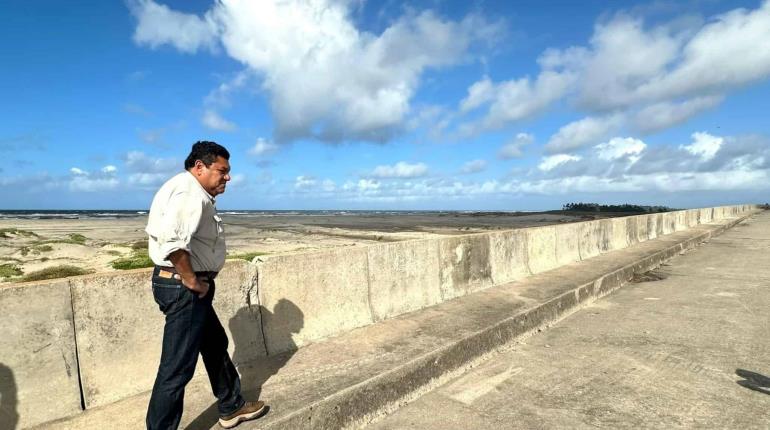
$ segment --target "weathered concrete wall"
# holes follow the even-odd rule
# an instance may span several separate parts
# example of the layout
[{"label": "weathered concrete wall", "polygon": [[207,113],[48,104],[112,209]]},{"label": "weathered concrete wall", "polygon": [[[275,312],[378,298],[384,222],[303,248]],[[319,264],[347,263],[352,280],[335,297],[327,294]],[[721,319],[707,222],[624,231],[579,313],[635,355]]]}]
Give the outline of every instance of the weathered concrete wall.
[{"label": "weathered concrete wall", "polygon": [[438,239],[439,253],[439,265],[440,287],[443,300],[447,300],[468,294],[493,285],[490,251],[490,237],[486,234],[478,234]]},{"label": "weathered concrete wall", "polygon": [[0,429],[21,428],[80,413],[80,394],[69,283],[65,280],[35,284],[0,287],[0,324],[3,328],[0,338],[0,392],[3,407],[0,411]]},{"label": "weathered concrete wall", "polygon": [[[217,280],[215,308],[230,339],[230,351],[237,365],[270,354],[279,353],[374,322],[416,310],[495,285],[508,282],[711,221],[738,216],[757,207],[750,205],[682,211],[427,240],[410,241],[255,259],[252,264],[241,261],[229,261]],[[79,360],[80,377],[86,408],[102,405],[151,389],[160,355],[163,317],[152,297],[149,269],[73,278],[63,281],[0,288],[0,323],[9,328],[0,340],[0,390],[15,387],[21,421],[25,426],[78,412],[80,403],[75,343]]]},{"label": "weathered concrete wall", "polygon": [[[142,269],[130,271],[74,278],[71,281],[74,316],[83,391],[86,408],[102,405],[151,389],[160,358],[164,317],[154,301],[151,286],[151,270]],[[214,304],[221,322],[230,337],[239,339],[239,351],[234,351],[234,341],[230,346],[230,352],[243,359],[264,354],[264,348],[260,333],[259,313],[244,313],[241,309],[248,308],[249,300],[247,296],[252,276],[248,263],[241,261],[228,262],[217,281]],[[243,326],[250,324],[254,328],[251,338],[243,335]],[[202,375],[203,365],[199,362],[197,373]]]},{"label": "weathered concrete wall", "polygon": [[497,285],[515,281],[531,275],[528,263],[527,242],[527,234],[525,229],[489,233],[490,254],[492,277],[493,283]]},{"label": "weathered concrete wall", "polygon": [[369,324],[374,321],[369,298],[368,281],[368,258],[366,248],[348,248],[318,252],[258,258],[257,265],[259,297],[263,310],[263,328],[268,354],[295,349],[309,342]]},{"label": "weathered concrete wall", "polygon": [[408,242],[401,242],[367,247],[368,275],[368,290],[374,320],[378,321],[433,305],[443,301],[439,276],[439,243],[435,240],[419,240]]}]

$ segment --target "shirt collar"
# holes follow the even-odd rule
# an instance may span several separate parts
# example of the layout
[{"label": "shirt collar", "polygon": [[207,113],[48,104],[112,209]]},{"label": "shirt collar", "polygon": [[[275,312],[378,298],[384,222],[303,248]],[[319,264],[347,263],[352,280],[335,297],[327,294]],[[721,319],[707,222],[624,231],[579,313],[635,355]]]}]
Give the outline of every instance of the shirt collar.
[{"label": "shirt collar", "polygon": [[210,200],[212,204],[215,204],[215,198],[208,193],[197,180],[193,174],[188,170],[185,171],[189,174],[188,176],[198,187],[205,197],[206,197]]}]

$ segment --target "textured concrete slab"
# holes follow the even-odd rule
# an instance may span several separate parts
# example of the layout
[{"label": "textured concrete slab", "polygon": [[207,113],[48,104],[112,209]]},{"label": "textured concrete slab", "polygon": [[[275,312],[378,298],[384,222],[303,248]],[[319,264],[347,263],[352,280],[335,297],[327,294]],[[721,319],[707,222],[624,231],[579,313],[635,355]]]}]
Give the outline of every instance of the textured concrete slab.
[{"label": "textured concrete slab", "polygon": [[[164,318],[153,298],[151,286],[151,270],[142,269],[116,273],[81,277],[71,280],[76,333],[85,407],[90,408],[107,404],[151,389],[155,376],[160,357]],[[214,304],[220,319],[228,335],[237,339],[240,346],[237,351],[231,343],[230,350],[238,360],[245,361],[259,355],[264,355],[264,346],[259,328],[259,313],[242,311],[248,307],[248,287],[253,276],[246,262],[228,262],[217,281],[217,287]],[[205,374],[204,366],[199,362],[196,372],[197,377]]]},{"label": "textured concrete slab", "polygon": [[556,252],[557,248],[556,228],[551,226],[526,229],[527,237],[527,258],[530,271],[533,275],[557,268],[559,264]]},{"label": "textured concrete slab", "polygon": [[311,342],[372,323],[373,317],[369,299],[367,250],[363,248],[330,250],[321,252],[259,258],[257,264],[259,297],[263,312],[262,319],[267,350],[270,355],[292,350]]},{"label": "textured concrete slab", "polygon": [[66,280],[14,286],[0,287],[0,324],[4,333],[0,338],[0,429],[10,429],[28,427],[48,421],[80,413],[80,395],[69,284]]},{"label": "textured concrete slab", "polygon": [[442,301],[439,277],[439,242],[435,240],[419,240],[373,246],[367,247],[369,295],[375,322],[436,304]]},{"label": "textured concrete slab", "polygon": [[[765,213],[740,225],[681,256],[612,295],[591,304],[543,332],[491,356],[489,360],[367,428],[374,430],[399,429],[444,429],[491,428],[498,429],[569,428],[707,428],[742,429],[767,428],[770,416],[767,406],[770,387],[770,342],[767,335],[770,289],[765,288],[770,277],[770,213]],[[735,256],[725,260],[725,253]]]},{"label": "textured concrete slab", "polygon": [[527,232],[523,229],[518,230],[490,233],[490,253],[492,276],[494,284],[498,285],[519,280],[531,275],[528,264],[527,243]]},{"label": "textured concrete slab", "polygon": [[572,223],[553,226],[555,229],[556,245],[556,256],[557,264],[560,266],[579,261],[582,259],[579,245],[581,233],[580,225],[577,223]]},{"label": "textured concrete slab", "polygon": [[443,300],[447,300],[469,294],[493,285],[490,252],[490,237],[486,234],[477,234],[439,239],[440,277],[440,284]]}]

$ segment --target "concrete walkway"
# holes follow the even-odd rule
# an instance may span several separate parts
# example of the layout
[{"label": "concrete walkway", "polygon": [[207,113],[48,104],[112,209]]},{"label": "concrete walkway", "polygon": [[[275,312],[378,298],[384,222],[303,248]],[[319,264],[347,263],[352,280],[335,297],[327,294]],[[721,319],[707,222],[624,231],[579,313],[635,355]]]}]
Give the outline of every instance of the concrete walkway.
[{"label": "concrete walkway", "polygon": [[367,428],[374,430],[395,429],[426,429],[651,428],[770,428],[770,378],[770,338],[770,212],[764,212],[678,257],[651,273],[568,317],[544,333],[532,336],[392,414]]},{"label": "concrete walkway", "polygon": [[[265,399],[271,407],[269,414],[258,421],[240,424],[239,429],[330,429],[359,427],[400,407],[483,362],[500,348],[528,333],[535,332],[621,286],[638,273],[643,273],[725,231],[746,231],[746,227],[732,227],[741,220],[736,218],[701,225],[529,277],[514,283],[494,287],[305,346],[294,352],[260,359],[251,366],[239,368],[247,397]],[[149,392],[89,410],[74,417],[41,425],[42,429],[143,429]],[[197,430],[218,428],[216,406],[207,381],[200,377],[187,387],[182,428]],[[566,361],[556,372],[565,372],[584,361],[594,368],[611,369],[618,365],[605,360],[603,350],[599,348],[595,358],[586,352],[575,356],[542,356],[543,362]],[[471,415],[472,407],[454,415],[452,411],[461,411],[454,401],[447,401],[450,410],[442,414],[417,412],[424,421],[416,422],[415,428],[447,419],[451,428],[473,428],[462,424]],[[510,398],[494,409],[515,411],[510,405],[541,404],[532,391],[520,392],[513,388]],[[534,356],[515,365],[504,364],[505,371],[492,377],[507,384],[524,374],[523,365],[536,363]],[[554,385],[554,391],[567,399],[575,398],[574,386]],[[610,348],[602,334],[585,341],[597,347]],[[659,315],[643,311],[634,320],[657,322]],[[501,418],[502,422],[526,424],[517,414],[512,418]],[[577,369],[577,382],[593,380]],[[762,371],[758,363],[740,364]],[[715,296],[718,300],[735,301],[735,297]],[[733,240],[738,249],[746,245],[743,240]],[[422,400],[408,407],[407,411],[420,407]],[[642,304],[651,305],[664,301],[644,300]],[[440,391],[427,396],[425,401],[441,395]],[[387,428],[402,428],[409,420]],[[476,389],[482,392],[490,385],[485,383]],[[547,333],[551,336],[564,330],[560,328]],[[555,340],[552,345],[546,352],[555,351]],[[764,214],[756,220],[769,220]],[[689,341],[682,340],[681,345],[690,345]],[[549,337],[536,335],[533,340]],[[680,299],[687,305],[690,298]],[[635,311],[623,311],[632,316]]]}]

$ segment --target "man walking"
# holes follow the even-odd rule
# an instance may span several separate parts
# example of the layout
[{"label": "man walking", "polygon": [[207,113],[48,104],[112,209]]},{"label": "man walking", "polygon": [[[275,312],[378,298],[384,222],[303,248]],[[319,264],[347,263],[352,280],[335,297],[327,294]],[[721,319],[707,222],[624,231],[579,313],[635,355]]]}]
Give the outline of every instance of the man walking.
[{"label": "man walking", "polygon": [[257,418],[266,412],[266,406],[262,401],[248,402],[241,397],[240,378],[227,352],[228,338],[212,306],[215,289],[215,277],[224,265],[226,248],[222,222],[216,210],[214,197],[224,192],[230,177],[229,151],[215,142],[200,141],[193,145],[184,165],[186,170],[167,181],[156,194],[151,205],[146,231],[149,236],[149,254],[155,265],[152,278],[152,287],[155,300],[166,317],[161,358],[147,413],[146,424],[148,429],[178,429],[183,410],[184,390],[194,373],[199,352],[203,359],[213,392],[218,400],[219,424],[225,428],[231,428],[243,421]]}]

